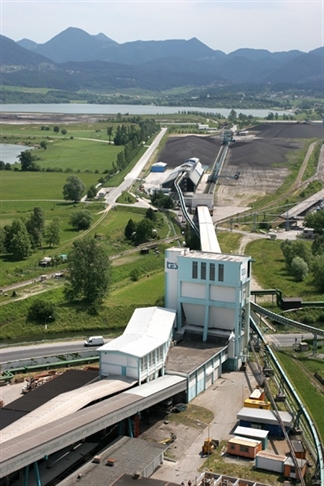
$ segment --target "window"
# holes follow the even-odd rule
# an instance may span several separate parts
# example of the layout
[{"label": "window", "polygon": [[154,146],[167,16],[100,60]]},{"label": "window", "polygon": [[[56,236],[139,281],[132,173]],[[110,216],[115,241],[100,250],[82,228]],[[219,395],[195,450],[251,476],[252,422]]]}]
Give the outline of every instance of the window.
[{"label": "window", "polygon": [[210,265],[210,273],[209,278],[211,281],[215,281],[215,265],[216,264],[212,263]]},{"label": "window", "polygon": [[203,262],[201,264],[201,279],[206,280],[206,264],[207,263]]},{"label": "window", "polygon": [[249,448],[245,446],[240,445],[240,451],[246,453],[248,453],[249,452]]},{"label": "window", "polygon": [[197,279],[198,277],[198,262],[193,262],[192,265],[192,277],[193,279]]},{"label": "window", "polygon": [[248,275],[247,275],[249,279],[251,275],[251,260],[249,260],[248,263]]},{"label": "window", "polygon": [[219,281],[223,282],[224,280],[224,264],[219,264],[218,267],[218,281]]}]

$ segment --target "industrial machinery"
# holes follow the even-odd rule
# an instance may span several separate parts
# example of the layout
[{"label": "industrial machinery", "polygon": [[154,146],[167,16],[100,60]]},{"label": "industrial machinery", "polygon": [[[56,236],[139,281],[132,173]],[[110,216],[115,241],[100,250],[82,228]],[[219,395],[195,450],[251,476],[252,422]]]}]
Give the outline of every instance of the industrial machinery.
[{"label": "industrial machinery", "polygon": [[214,439],[208,438],[206,438],[202,447],[202,455],[207,455],[212,453],[219,445],[219,441]]},{"label": "industrial machinery", "polygon": [[171,432],[170,437],[167,438],[159,442],[161,444],[169,444],[173,443],[176,439],[177,437],[175,433]]}]

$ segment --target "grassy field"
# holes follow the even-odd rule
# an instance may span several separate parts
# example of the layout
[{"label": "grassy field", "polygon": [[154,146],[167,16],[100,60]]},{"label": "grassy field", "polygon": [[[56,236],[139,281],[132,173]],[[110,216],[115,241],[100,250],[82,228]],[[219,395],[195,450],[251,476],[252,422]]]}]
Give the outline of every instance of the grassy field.
[{"label": "grassy field", "polygon": [[[163,257],[158,258],[154,255],[137,255],[132,258],[125,259],[117,264],[114,262],[112,270],[112,287],[110,292],[97,315],[89,315],[88,308],[82,305],[73,305],[67,304],[63,294],[64,283],[52,279],[43,283],[36,283],[27,289],[30,293],[46,291],[46,295],[41,293],[22,300],[18,300],[23,291],[17,290],[17,299],[8,298],[13,301],[3,306],[4,297],[0,297],[1,316],[0,321],[0,341],[21,342],[31,340],[44,340],[44,323],[28,322],[26,318],[28,310],[33,301],[45,298],[47,302],[55,302],[55,321],[49,322],[46,334],[46,339],[62,337],[77,337],[84,336],[90,333],[100,332],[107,337],[116,333],[121,333],[136,308],[163,304],[164,286],[164,275],[163,271],[164,263]],[[130,277],[130,271],[139,265],[142,271],[138,281],[133,282]]]},{"label": "grassy field", "polygon": [[[31,172],[9,171],[1,171],[0,184],[0,204],[2,205],[8,201],[17,203],[14,205],[18,210],[22,209],[20,203],[24,203],[27,201],[32,201],[37,202],[54,200],[63,202],[62,190],[67,178],[70,174],[59,172]],[[99,175],[91,173],[74,174],[80,178],[87,188],[98,183]]]},{"label": "grassy field", "polygon": [[314,367],[323,377],[324,368],[324,364],[321,359],[313,360],[296,358],[289,353],[279,351],[276,354],[283,368],[284,368],[296,390],[298,390],[298,394],[308,410],[309,413],[312,417],[323,442],[324,436],[324,417],[323,413],[324,405],[324,398],[322,393],[313,385],[311,381]]},{"label": "grassy field", "polygon": [[[33,252],[30,257],[22,261],[15,261],[7,254],[0,255],[0,286],[4,286],[14,282],[38,278],[45,270],[37,265],[44,256],[53,256],[68,252],[75,238],[82,236],[86,232],[79,232],[73,229],[69,223],[69,219],[73,211],[86,208],[93,213],[93,224],[100,220],[100,224],[89,231],[90,236],[100,235],[100,242],[109,256],[120,254],[126,251],[134,250],[134,246],[130,241],[125,239],[124,232],[127,223],[131,218],[136,223],[142,220],[146,213],[146,209],[124,206],[119,206],[105,215],[101,214],[105,206],[98,202],[90,204],[59,202],[34,203],[21,201],[16,203],[12,202],[2,203],[2,225],[10,224],[14,218],[21,217],[27,219],[35,205],[43,207],[47,224],[55,217],[59,217],[61,222],[61,242],[59,246],[54,248],[44,247]],[[165,214],[159,213],[156,222],[157,237],[161,239],[171,236],[169,225],[169,217]],[[180,232],[179,227],[173,226]],[[59,265],[58,270],[64,265]],[[170,215],[171,220],[175,217]]]}]

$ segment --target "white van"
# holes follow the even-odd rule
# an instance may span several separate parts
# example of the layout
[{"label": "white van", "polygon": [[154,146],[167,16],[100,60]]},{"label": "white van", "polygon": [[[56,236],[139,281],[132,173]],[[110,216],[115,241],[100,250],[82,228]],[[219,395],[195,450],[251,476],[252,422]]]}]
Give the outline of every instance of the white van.
[{"label": "white van", "polygon": [[101,346],[104,344],[104,340],[103,336],[91,336],[84,342],[84,346],[88,347],[89,346]]}]

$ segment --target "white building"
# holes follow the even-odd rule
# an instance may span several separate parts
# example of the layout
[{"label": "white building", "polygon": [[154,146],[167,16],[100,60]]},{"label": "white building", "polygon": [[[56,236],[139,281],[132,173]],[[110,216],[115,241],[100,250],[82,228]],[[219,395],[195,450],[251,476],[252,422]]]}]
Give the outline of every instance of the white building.
[{"label": "white building", "polygon": [[100,362],[100,373],[101,377],[112,375],[121,375],[136,379],[139,383],[157,378],[164,374],[164,366],[168,351],[172,342],[176,318],[176,314],[175,310],[157,307],[150,307],[146,308],[139,308],[135,310],[123,334],[119,337],[99,348]]}]

